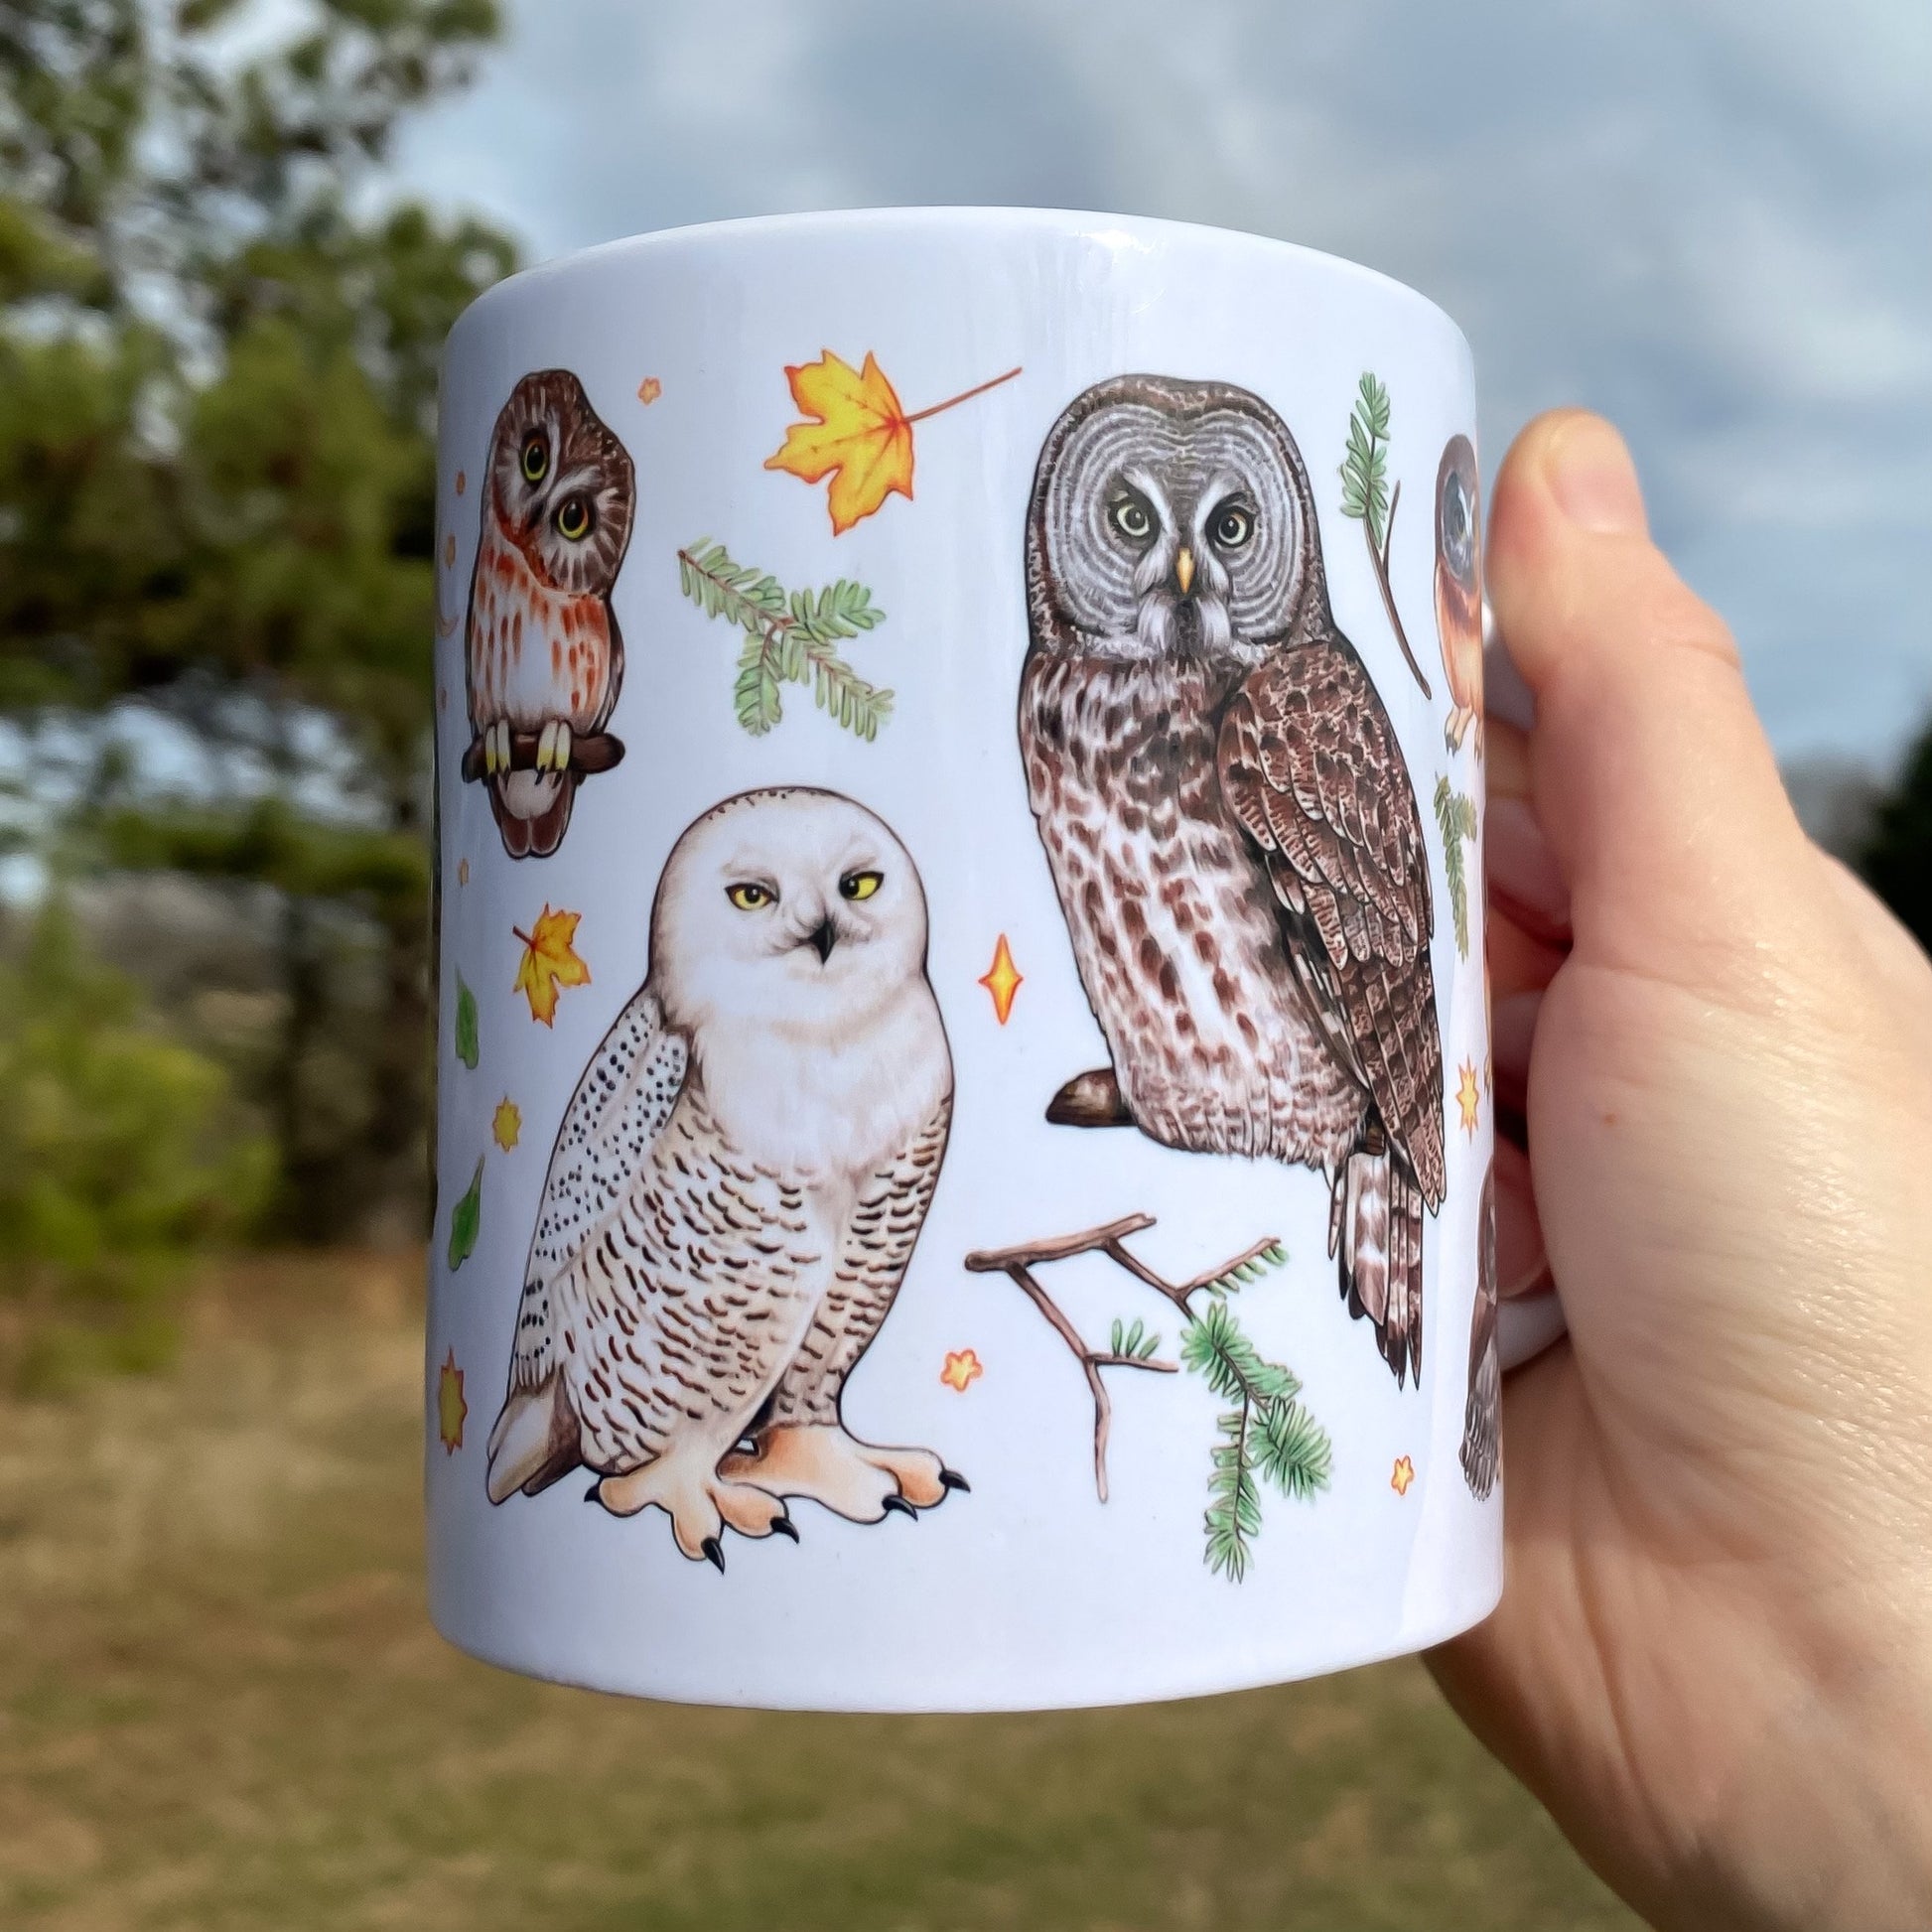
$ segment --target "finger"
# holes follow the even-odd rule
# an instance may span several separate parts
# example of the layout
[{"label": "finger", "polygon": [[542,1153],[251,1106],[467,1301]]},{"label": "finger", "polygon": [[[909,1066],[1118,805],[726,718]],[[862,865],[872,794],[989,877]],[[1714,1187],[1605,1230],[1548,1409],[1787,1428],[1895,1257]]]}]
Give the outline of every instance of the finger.
[{"label": "finger", "polygon": [[1498,1137],[1494,1149],[1497,1289],[1503,1300],[1515,1299],[1549,1285],[1550,1271],[1532,1186],[1530,1163],[1526,1154],[1509,1140]]},{"label": "finger", "polygon": [[1532,750],[1535,813],[1570,887],[1573,931],[1595,959],[1645,968],[1662,958],[1692,960],[1701,941],[1748,947],[1779,919],[1803,841],[1746,692],[1734,646],[1721,621],[1685,586],[1649,539],[1640,489],[1627,451],[1610,426],[1581,411],[1541,417],[1520,436],[1498,479],[1491,521],[1488,579],[1499,624],[1538,707]]},{"label": "finger", "polygon": [[1570,932],[1569,888],[1534,812],[1530,740],[1525,730],[1501,720],[1488,724],[1485,768],[1484,859],[1486,884],[1492,908],[1520,931],[1548,947],[1568,946]]}]

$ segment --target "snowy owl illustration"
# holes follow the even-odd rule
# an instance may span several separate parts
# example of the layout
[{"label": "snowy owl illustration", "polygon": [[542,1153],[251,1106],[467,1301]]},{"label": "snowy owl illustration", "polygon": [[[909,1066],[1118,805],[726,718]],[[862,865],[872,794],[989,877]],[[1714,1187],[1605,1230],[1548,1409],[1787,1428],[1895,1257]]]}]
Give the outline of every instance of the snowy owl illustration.
[{"label": "snowy owl illustration", "polygon": [[516,385],[492,432],[466,631],[467,706],[476,740],[463,774],[483,782],[508,856],[549,857],[562,843],[582,776],[616,761],[622,747],[606,733],[623,678],[623,644],[610,600],[629,539],[635,509],[633,465],[616,436],[594,411],[577,376],[557,368],[528,374]]},{"label": "snowy owl illustration", "polygon": [[947,1039],[926,970],[927,914],[921,880],[902,844],[878,816],[836,792],[784,787],[748,792],[720,803],[684,830],[663,869],[650,914],[648,973],[590,1060],[564,1116],[548,1169],[518,1309],[506,1399],[487,1446],[490,1500],[535,1493],[582,1464],[596,1475],[588,1495],[619,1517],[661,1506],[684,1556],[724,1567],[723,1531],[797,1537],[786,1501],[804,1497],[858,1523],[935,1505],[966,1482],[927,1449],[875,1447],[848,1432],[841,1409],[846,1382],[891,1310],[931,1200],[948,1139],[953,1083]]}]

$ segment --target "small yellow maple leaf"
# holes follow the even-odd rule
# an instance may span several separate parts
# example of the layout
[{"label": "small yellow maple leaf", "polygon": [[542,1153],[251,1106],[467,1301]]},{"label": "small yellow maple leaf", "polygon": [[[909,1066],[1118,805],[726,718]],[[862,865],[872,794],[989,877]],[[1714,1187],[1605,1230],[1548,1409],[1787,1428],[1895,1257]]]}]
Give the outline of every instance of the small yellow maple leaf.
[{"label": "small yellow maple leaf", "polygon": [[940,1377],[941,1382],[956,1392],[964,1393],[970,1383],[984,1373],[983,1366],[975,1351],[970,1348],[947,1352]]},{"label": "small yellow maple leaf", "polygon": [[1415,1479],[1415,1470],[1412,1458],[1406,1454],[1397,1458],[1394,1462],[1391,1479],[1391,1486],[1399,1496],[1404,1495]]},{"label": "small yellow maple leaf", "polygon": [[1480,1091],[1474,1066],[1469,1062],[1462,1062],[1458,1068],[1458,1083],[1455,1096],[1460,1115],[1460,1124],[1465,1133],[1473,1136],[1478,1123],[1480,1100]]},{"label": "small yellow maple leaf", "polygon": [[525,948],[512,988],[526,995],[532,1019],[550,1027],[554,1022],[560,987],[572,987],[591,983],[591,970],[572,945],[582,914],[564,910],[552,910],[546,903],[531,932],[512,929]]},{"label": "small yellow maple leaf", "polygon": [[765,462],[765,469],[787,472],[812,484],[831,475],[828,505],[835,536],[877,511],[895,490],[908,499],[913,495],[913,426],[1020,374],[1018,367],[937,404],[908,415],[871,350],[857,370],[827,347],[817,361],[784,368],[792,397],[804,420],[788,426],[784,444]]},{"label": "small yellow maple leaf", "polygon": [[515,1149],[520,1137],[521,1113],[515,1103],[506,1096],[493,1110],[491,1133],[496,1145],[506,1153]]},{"label": "small yellow maple leaf", "polygon": [[452,1345],[439,1372],[438,1385],[438,1412],[439,1438],[448,1455],[463,1447],[464,1425],[469,1411],[464,1391],[465,1371],[456,1366]]}]

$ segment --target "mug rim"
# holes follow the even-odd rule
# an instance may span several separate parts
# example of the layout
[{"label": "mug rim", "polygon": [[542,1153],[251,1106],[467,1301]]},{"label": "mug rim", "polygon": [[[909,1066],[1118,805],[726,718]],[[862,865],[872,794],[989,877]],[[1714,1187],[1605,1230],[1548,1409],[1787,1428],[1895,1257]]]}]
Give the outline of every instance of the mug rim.
[{"label": "mug rim", "polygon": [[1253,230],[1162,216],[1093,209],[990,204],[897,204],[773,212],[719,218],[639,231],[571,249],[518,269],[482,292],[461,313],[451,331],[451,341],[479,311],[494,305],[509,290],[620,256],[810,234],[832,239],[898,228],[1003,227],[1015,233],[1050,229],[1071,238],[1149,240],[1182,236],[1268,257],[1299,259],[1414,303],[1450,330],[1472,367],[1474,358],[1468,338],[1453,316],[1431,296],[1392,275],[1343,255]]}]

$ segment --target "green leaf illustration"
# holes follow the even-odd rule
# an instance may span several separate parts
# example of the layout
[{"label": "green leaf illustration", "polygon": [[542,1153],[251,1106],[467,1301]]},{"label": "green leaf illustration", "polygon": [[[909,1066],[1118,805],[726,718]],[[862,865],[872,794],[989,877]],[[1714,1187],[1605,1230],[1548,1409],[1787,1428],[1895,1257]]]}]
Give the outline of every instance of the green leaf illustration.
[{"label": "green leaf illustration", "polygon": [[1217,1397],[1233,1405],[1217,1419],[1218,1441],[1210,1453],[1209,1500],[1205,1515],[1206,1561],[1211,1572],[1241,1582],[1251,1556],[1250,1543],[1261,1527],[1259,1477],[1294,1500],[1308,1501],[1329,1485],[1333,1449],[1326,1432],[1300,1402],[1301,1383],[1287,1367],[1266,1361],[1240,1327],[1228,1303],[1215,1298],[1190,1321],[1181,1341],[1181,1361],[1204,1380]]},{"label": "green leaf illustration", "polygon": [[1467,892],[1464,844],[1475,837],[1478,823],[1476,805],[1471,797],[1453,791],[1447,775],[1440,776],[1434,796],[1434,808],[1444,845],[1446,874],[1449,890],[1454,934],[1459,956],[1467,958],[1470,944],[1467,907]]},{"label": "green leaf illustration", "polygon": [[474,1253],[480,1236],[483,1182],[484,1163],[480,1157],[469,1188],[452,1207],[447,1255],[449,1268],[454,1272]]},{"label": "green leaf illustration", "polygon": [[892,713],[895,693],[863,679],[842,655],[838,646],[876,628],[886,618],[864,586],[843,578],[816,591],[787,591],[773,576],[734,562],[725,545],[704,538],[678,552],[680,588],[709,617],[723,619],[744,628],[748,638],[739,658],[733,692],[734,710],[741,727],[753,736],[764,736],[782,720],[781,685],[792,682],[810,688],[815,704],[860,739],[871,743]]},{"label": "green leaf illustration", "polygon": [[1340,468],[1343,489],[1343,514],[1366,522],[1372,549],[1386,561],[1388,520],[1391,505],[1387,480],[1387,444],[1391,416],[1388,390],[1371,371],[1362,373],[1357,400],[1351,416],[1344,460]]},{"label": "green leaf illustration", "polygon": [[458,1058],[468,1069],[475,1070],[480,1062],[480,1033],[478,1005],[473,991],[458,970],[456,977],[455,1050]]}]

